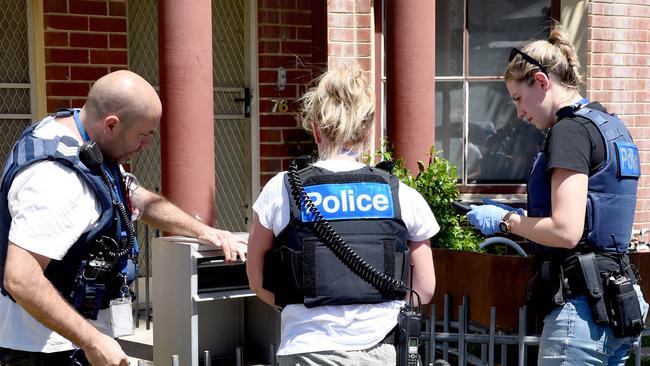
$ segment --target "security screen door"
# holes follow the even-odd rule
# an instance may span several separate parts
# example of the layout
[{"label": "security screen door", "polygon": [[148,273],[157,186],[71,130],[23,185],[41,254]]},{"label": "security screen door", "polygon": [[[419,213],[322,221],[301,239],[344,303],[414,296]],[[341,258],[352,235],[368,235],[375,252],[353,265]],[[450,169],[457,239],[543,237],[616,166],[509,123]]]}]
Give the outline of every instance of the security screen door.
[{"label": "security screen door", "polygon": [[33,46],[31,42],[33,38],[32,11],[32,1],[18,0],[0,0],[0,50],[0,91],[0,166],[4,166],[7,156],[20,134],[30,123],[38,118],[36,115],[35,84],[33,68]]},{"label": "security screen door", "polygon": [[[251,119],[245,109],[245,97],[249,89],[250,58],[246,50],[250,49],[246,43],[251,37],[246,36],[249,29],[249,10],[245,0],[212,0],[212,9],[214,110],[216,190],[216,219],[218,228],[233,231],[246,231],[251,205]],[[128,6],[129,68],[138,73],[154,85],[159,85],[157,26],[157,0],[130,0]],[[143,186],[160,190],[160,142],[158,134],[152,147],[136,155],[132,162],[132,170],[139,178]],[[191,189],[190,181],[187,189]]]}]

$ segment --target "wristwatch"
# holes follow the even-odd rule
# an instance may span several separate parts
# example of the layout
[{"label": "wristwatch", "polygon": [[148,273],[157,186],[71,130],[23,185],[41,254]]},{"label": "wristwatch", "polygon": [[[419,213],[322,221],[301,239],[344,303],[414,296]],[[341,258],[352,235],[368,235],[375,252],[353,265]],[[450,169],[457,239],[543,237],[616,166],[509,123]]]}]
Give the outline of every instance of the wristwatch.
[{"label": "wristwatch", "polygon": [[510,216],[516,213],[518,213],[517,212],[513,210],[506,213],[503,217],[499,223],[499,229],[502,233],[506,234],[510,233],[511,227],[511,226],[508,220],[509,220]]}]

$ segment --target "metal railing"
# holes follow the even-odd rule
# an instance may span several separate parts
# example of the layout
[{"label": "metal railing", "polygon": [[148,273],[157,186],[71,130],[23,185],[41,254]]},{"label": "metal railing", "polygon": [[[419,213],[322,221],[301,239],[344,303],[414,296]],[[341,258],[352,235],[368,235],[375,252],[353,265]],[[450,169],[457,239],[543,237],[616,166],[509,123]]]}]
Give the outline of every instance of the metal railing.
[{"label": "metal railing", "polygon": [[[527,322],[528,314],[526,305],[519,308],[519,325],[516,334],[507,334],[496,330],[496,307],[490,307],[490,319],[488,328],[474,326],[470,324],[469,313],[469,297],[465,296],[462,303],[458,309],[458,321],[451,320],[451,298],[450,294],[445,294],[444,299],[442,319],[436,319],[436,309],[435,304],[430,305],[430,316],[425,322],[426,330],[421,334],[420,339],[424,344],[423,365],[433,365],[433,359],[443,359],[459,366],[472,365],[484,365],[493,366],[497,360],[500,365],[515,365],[522,366],[532,364],[536,364],[536,360],[529,360],[529,348],[538,348],[540,340],[540,335],[528,335]],[[641,366],[641,340],[634,349],[635,366]],[[516,348],[515,359],[509,358],[509,348]],[[470,353],[468,349],[470,344],[480,345],[480,350],[475,349]],[[641,337],[650,335],[650,328],[645,327]]]}]

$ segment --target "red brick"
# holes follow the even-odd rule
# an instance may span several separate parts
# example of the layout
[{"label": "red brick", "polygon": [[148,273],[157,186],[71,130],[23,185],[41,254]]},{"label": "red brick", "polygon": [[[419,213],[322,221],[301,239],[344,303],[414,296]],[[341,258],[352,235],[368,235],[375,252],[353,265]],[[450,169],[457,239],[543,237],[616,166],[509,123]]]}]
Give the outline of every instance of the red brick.
[{"label": "red brick", "polygon": [[328,56],[354,57],[354,44],[346,42],[347,43],[336,43],[330,42],[328,45]]},{"label": "red brick", "polygon": [[71,66],[70,71],[73,80],[77,80],[94,81],[105,75],[109,72],[107,67],[103,66]]},{"label": "red brick", "polygon": [[327,4],[327,8],[328,12],[336,12],[349,13],[354,11],[354,5],[353,1],[349,0],[329,0]]},{"label": "red brick", "polygon": [[275,54],[280,52],[280,42],[278,41],[259,41],[258,44],[258,50],[259,54]]},{"label": "red brick", "polygon": [[314,139],[310,134],[301,128],[297,128],[291,129],[287,128],[282,130],[282,140],[286,142],[289,141],[295,141],[309,143],[313,143]]},{"label": "red brick", "polygon": [[120,32],[125,33],[127,29],[126,26],[126,18],[101,18],[91,17],[89,20],[89,28],[91,31],[102,32]]},{"label": "red brick", "polygon": [[[280,0],[278,7],[282,9],[294,9],[296,8],[296,0]],[[297,0],[297,1],[301,1],[302,0]]]},{"label": "red brick", "polygon": [[70,71],[68,66],[50,65],[46,65],[45,70],[45,76],[46,80],[70,80]]},{"label": "red brick", "polygon": [[271,25],[259,25],[258,28],[259,34],[258,36],[260,40],[273,39],[279,39],[282,32],[283,27],[279,26]]},{"label": "red brick", "polygon": [[275,84],[277,80],[277,70],[264,70],[260,69],[258,75],[258,82],[261,84]]},{"label": "red brick", "polygon": [[275,176],[277,172],[272,172],[266,173],[266,172],[260,174],[260,186],[262,187],[267,184],[269,180]]},{"label": "red brick", "polygon": [[348,64],[352,62],[355,62],[359,64],[361,68],[365,71],[370,71],[372,63],[370,58],[358,57],[359,58],[349,57],[328,57],[328,65],[330,69],[340,67]]},{"label": "red brick", "polygon": [[259,136],[260,142],[278,142],[282,141],[282,137],[281,130],[261,129],[260,128]]},{"label": "red brick", "polygon": [[589,47],[592,51],[593,52],[601,52],[603,53],[612,52],[614,48],[614,42],[597,40],[590,40],[589,43],[590,43],[590,47]]},{"label": "red brick", "polygon": [[[287,79],[289,83],[297,83],[302,85],[310,82],[313,78],[311,69],[309,70],[301,70],[291,69],[287,71]],[[314,70],[317,66],[312,64],[311,66]]]},{"label": "red brick", "polygon": [[619,4],[604,4],[602,11],[602,14],[608,15],[612,15],[621,16],[625,15],[626,9],[625,7]]},{"label": "red brick", "polygon": [[292,38],[296,39],[307,40],[311,40],[312,36],[312,28],[310,27],[296,27],[296,35]]},{"label": "red brick", "polygon": [[116,16],[125,17],[126,15],[126,4],[123,2],[110,1],[112,2],[109,2],[109,15],[112,16]]},{"label": "red brick", "polygon": [[291,11],[282,11],[280,18],[280,23],[287,25],[311,25],[311,14],[303,12]]},{"label": "red brick", "polygon": [[356,26],[360,28],[370,28],[372,24],[372,19],[371,15],[363,14],[358,14],[356,17]]},{"label": "red brick", "polygon": [[260,113],[260,127],[264,128],[265,127],[271,128],[276,127],[294,127],[298,126],[298,123],[293,115],[289,114],[270,114]]},{"label": "red brick", "polygon": [[275,68],[279,67],[292,68],[296,64],[295,57],[280,55],[274,56],[276,55],[261,55],[259,58],[259,67],[270,68]]},{"label": "red brick", "polygon": [[45,14],[52,13],[68,13],[67,4],[67,0],[44,0],[43,3],[43,11]]},{"label": "red brick", "polygon": [[57,46],[69,46],[68,39],[68,32],[60,32],[44,31],[44,44],[46,47]]},{"label": "red brick", "polygon": [[108,65],[109,70],[109,74],[111,72],[122,70],[129,70],[128,65],[110,65],[109,67]]},{"label": "red brick", "polygon": [[371,44],[367,43],[360,43],[358,44],[357,45],[357,54],[355,54],[359,57],[370,57],[371,55]]},{"label": "red brick", "polygon": [[280,7],[280,0],[262,0],[258,1],[258,9],[276,9]]},{"label": "red brick", "polygon": [[613,67],[612,70],[612,76],[618,78],[633,78],[635,73],[635,72],[634,68],[628,67]]},{"label": "red brick", "polygon": [[57,82],[48,81],[46,84],[46,92],[48,96],[82,97],[87,95],[90,86],[88,82]]},{"label": "red brick", "polygon": [[356,9],[355,9],[357,13],[370,13],[372,6],[371,0],[356,0]]},{"label": "red brick", "polygon": [[72,108],[73,106],[70,101],[69,99],[52,98],[48,97],[46,102],[47,106],[47,113],[52,113],[61,108]]},{"label": "red brick", "polygon": [[70,13],[77,14],[102,15],[107,15],[108,13],[107,4],[103,1],[74,0],[69,0]]},{"label": "red brick", "polygon": [[127,36],[124,34],[109,34],[109,48],[113,49],[116,48],[121,48],[125,49],[128,47],[127,40]]},{"label": "red brick", "polygon": [[312,52],[312,42],[288,41],[283,41],[282,44],[282,53],[301,55],[310,55]]},{"label": "red brick", "polygon": [[261,24],[279,24],[280,22],[280,12],[276,10],[262,10],[258,11],[258,23]]},{"label": "red brick", "polygon": [[84,31],[88,30],[88,18],[84,16],[64,15],[44,15],[45,30],[50,30],[54,29],[61,30],[82,30]]},{"label": "red brick", "polygon": [[49,48],[45,48],[45,59],[46,63],[64,63],[85,64],[89,63],[89,55],[87,50],[79,49],[71,49]]},{"label": "red brick", "polygon": [[90,59],[92,64],[109,64],[128,65],[128,57],[126,51],[119,50],[115,51],[111,50],[90,50]]},{"label": "red brick", "polygon": [[311,0],[297,0],[296,7],[297,9],[301,10],[305,10],[312,11],[313,7]]},{"label": "red brick", "polygon": [[330,30],[329,28],[329,41],[332,42],[340,41],[345,42],[350,42],[354,41],[354,30],[350,29],[331,28]]},{"label": "red brick", "polygon": [[260,156],[271,157],[283,157],[292,156],[289,152],[289,147],[285,144],[276,144],[267,143],[263,144],[260,144]]},{"label": "red brick", "polygon": [[355,26],[355,19],[353,14],[337,13],[329,13],[327,17],[328,21],[328,27],[345,27],[350,28]]},{"label": "red brick", "polygon": [[71,105],[80,107],[84,105],[86,101],[86,96],[81,96],[83,97],[70,98],[70,101]]},{"label": "red brick", "polygon": [[[650,18],[650,6],[645,5],[645,6],[639,5],[641,6],[637,6],[633,5],[632,6],[628,6],[626,9],[626,16],[637,17],[642,19],[646,18],[644,19]],[[640,29],[650,29],[647,27],[643,28]]]},{"label": "red brick", "polygon": [[266,159],[262,158],[261,160],[260,158],[260,171],[265,172],[279,172],[282,168],[282,160],[277,158]]},{"label": "red brick", "polygon": [[356,31],[357,37],[356,41],[359,42],[369,42],[371,41],[371,37],[372,35],[370,30],[368,29],[357,29]]},{"label": "red brick", "polygon": [[[274,84],[259,84],[259,90],[260,96],[265,97],[277,97],[277,99],[284,98],[297,98],[297,89],[295,85],[287,85],[283,91],[277,90],[277,86]],[[262,110],[265,112],[269,112],[273,109],[269,109],[267,110]]]},{"label": "red brick", "polygon": [[612,67],[602,66],[592,66],[591,68],[591,72],[590,76],[593,77],[604,77],[611,78],[613,75],[613,69]]},{"label": "red brick", "polygon": [[636,46],[636,50],[635,52],[639,54],[650,54],[650,42],[646,43],[637,43]]},{"label": "red brick", "polygon": [[108,48],[108,37],[106,34],[88,33],[70,33],[70,46],[73,47],[99,48],[103,49]]}]

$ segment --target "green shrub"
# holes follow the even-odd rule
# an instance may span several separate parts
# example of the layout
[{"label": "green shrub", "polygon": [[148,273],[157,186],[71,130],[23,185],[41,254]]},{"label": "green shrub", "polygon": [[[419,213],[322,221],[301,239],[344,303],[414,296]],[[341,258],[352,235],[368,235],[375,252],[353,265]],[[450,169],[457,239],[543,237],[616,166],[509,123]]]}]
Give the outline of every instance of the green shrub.
[{"label": "green shrub", "polygon": [[481,251],[479,244],[482,240],[468,223],[466,217],[457,213],[450,203],[459,199],[459,193],[457,187],[458,178],[456,168],[431,147],[430,152],[430,158],[427,166],[418,160],[419,173],[414,177],[407,169],[402,158],[398,157],[394,159],[391,151],[377,153],[384,160],[393,161],[394,165],[393,173],[404,183],[418,191],[425,199],[431,208],[441,229],[439,233],[432,238],[431,242],[433,247],[467,251]]}]

